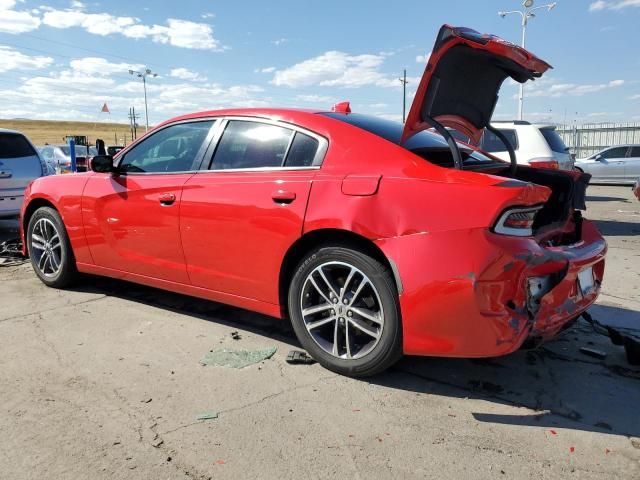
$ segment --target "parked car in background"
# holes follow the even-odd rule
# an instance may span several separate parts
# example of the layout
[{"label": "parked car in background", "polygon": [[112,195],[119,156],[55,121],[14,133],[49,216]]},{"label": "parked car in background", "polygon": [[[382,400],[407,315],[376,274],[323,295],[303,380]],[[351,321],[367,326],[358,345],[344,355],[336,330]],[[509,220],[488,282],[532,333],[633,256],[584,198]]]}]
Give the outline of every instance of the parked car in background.
[{"label": "parked car in background", "polygon": [[32,143],[21,132],[5,129],[0,129],[0,218],[18,216],[23,201],[24,191],[29,182],[40,177],[53,174],[53,170],[45,163]]},{"label": "parked car in background", "polygon": [[575,160],[575,168],[581,171],[592,175],[591,183],[602,183],[625,184],[633,185],[636,180],[640,175],[640,145],[621,145],[609,147],[589,157]]},{"label": "parked car in background", "polygon": [[120,151],[124,148],[124,146],[118,145],[110,145],[106,147],[106,153],[109,155],[114,156]]},{"label": "parked car in background", "polygon": [[[532,124],[526,121],[493,121],[491,125],[505,135],[513,147],[516,155],[517,163],[521,165],[528,165],[534,167],[567,170],[573,170],[573,159],[554,125],[538,124]],[[479,146],[482,150],[508,161],[509,155],[502,141],[492,131],[484,130]]]},{"label": "parked car in background", "polygon": [[[46,145],[40,148],[40,152],[45,161],[53,165],[58,173],[67,173],[71,171],[71,161],[70,148],[68,144],[62,144],[58,145]],[[95,147],[90,146],[75,145],[77,171],[87,171],[88,159],[98,154]]]}]

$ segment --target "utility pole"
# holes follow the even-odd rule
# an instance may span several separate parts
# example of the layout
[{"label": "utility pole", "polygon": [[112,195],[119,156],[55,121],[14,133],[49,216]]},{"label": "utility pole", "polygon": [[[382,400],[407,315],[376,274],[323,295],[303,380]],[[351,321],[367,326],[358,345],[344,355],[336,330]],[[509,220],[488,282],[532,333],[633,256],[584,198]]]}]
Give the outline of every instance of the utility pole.
[{"label": "utility pole", "polygon": [[[521,17],[521,23],[522,31],[521,46],[524,50],[526,39],[526,30],[529,19],[533,18],[536,16],[533,12],[537,10],[546,8],[549,12],[558,4],[555,2],[535,7],[533,7],[534,3],[534,0],[524,0],[522,3],[524,10],[504,11],[498,12],[498,15],[503,18],[511,14],[519,14]],[[520,82],[519,91],[518,116],[518,120],[523,120],[523,110],[524,88],[524,84]]]},{"label": "utility pole", "polygon": [[145,68],[143,71],[139,71],[129,70],[129,74],[137,77],[142,78],[143,84],[144,95],[145,109],[146,131],[147,133],[149,128],[148,113],[147,97],[146,84],[146,78],[149,76],[153,77],[157,77],[157,73],[152,72],[149,68]]},{"label": "utility pole", "polygon": [[137,137],[137,118],[140,116],[135,113],[135,107],[130,107],[129,111],[129,115],[128,115],[130,122],[131,141],[135,140]]},{"label": "utility pole", "polygon": [[402,118],[402,122],[405,123],[406,115],[406,86],[408,82],[406,78],[406,69],[404,69],[403,72],[403,77],[399,79],[403,86],[403,99]]}]

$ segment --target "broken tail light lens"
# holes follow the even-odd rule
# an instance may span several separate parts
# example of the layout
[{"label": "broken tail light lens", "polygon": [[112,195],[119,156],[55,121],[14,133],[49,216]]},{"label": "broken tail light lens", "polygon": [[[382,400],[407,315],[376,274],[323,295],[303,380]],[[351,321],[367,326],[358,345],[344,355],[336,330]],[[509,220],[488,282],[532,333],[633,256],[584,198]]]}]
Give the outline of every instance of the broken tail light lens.
[{"label": "broken tail light lens", "polygon": [[556,159],[542,158],[537,158],[529,160],[530,166],[534,168],[544,168],[558,170],[559,168],[559,164]]},{"label": "broken tail light lens", "polygon": [[538,207],[516,208],[506,210],[500,217],[494,228],[495,233],[507,235],[522,236],[531,236],[533,233],[533,226],[536,214],[543,207],[539,206]]}]

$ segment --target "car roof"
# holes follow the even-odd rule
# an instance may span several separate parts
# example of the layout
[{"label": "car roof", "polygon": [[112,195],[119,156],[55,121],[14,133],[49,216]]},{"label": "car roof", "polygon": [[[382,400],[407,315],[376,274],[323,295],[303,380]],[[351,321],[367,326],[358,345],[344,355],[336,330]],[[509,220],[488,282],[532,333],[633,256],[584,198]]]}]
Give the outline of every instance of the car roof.
[{"label": "car roof", "polygon": [[511,121],[506,120],[504,121],[499,120],[495,121],[491,121],[491,125],[498,127],[511,126],[521,127],[524,126],[532,126],[536,128],[557,128],[557,125],[549,123],[533,123],[526,121],[515,120]]},{"label": "car roof", "polygon": [[234,108],[228,109],[210,110],[195,112],[175,117],[161,123],[157,126],[161,126],[179,121],[219,116],[244,116],[269,119],[274,120],[281,120],[294,122],[299,119],[320,113],[330,111],[326,109],[321,110],[315,109],[274,108]]},{"label": "car roof", "polygon": [[25,136],[23,133],[16,130],[0,128],[0,133],[17,134],[24,136]]}]

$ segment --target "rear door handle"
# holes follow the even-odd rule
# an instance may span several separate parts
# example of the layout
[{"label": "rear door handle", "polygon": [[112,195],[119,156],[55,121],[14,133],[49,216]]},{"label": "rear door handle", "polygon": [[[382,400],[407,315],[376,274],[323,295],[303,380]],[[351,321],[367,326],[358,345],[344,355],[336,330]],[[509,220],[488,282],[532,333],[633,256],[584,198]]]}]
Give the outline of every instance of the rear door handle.
[{"label": "rear door handle", "polygon": [[169,193],[164,193],[166,194],[161,194],[159,197],[159,202],[164,206],[169,206],[173,204],[175,202],[176,198],[175,194]]},{"label": "rear door handle", "polygon": [[0,170],[0,178],[10,178],[12,175],[12,171],[10,170]]},{"label": "rear door handle", "polygon": [[296,193],[291,191],[281,190],[277,190],[272,193],[272,198],[274,202],[281,204],[289,204],[293,202],[296,198]]}]

